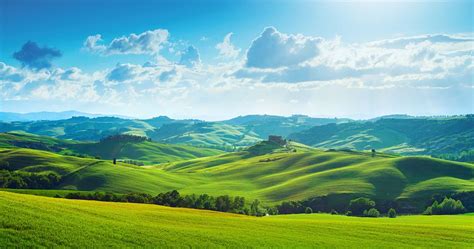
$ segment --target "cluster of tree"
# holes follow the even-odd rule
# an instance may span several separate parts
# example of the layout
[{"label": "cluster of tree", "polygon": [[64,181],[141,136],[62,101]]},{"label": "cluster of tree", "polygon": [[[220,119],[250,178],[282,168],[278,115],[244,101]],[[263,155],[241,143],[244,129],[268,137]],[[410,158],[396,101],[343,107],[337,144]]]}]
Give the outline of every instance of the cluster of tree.
[{"label": "cluster of tree", "polygon": [[138,142],[151,141],[151,138],[146,137],[142,136],[133,135],[127,134],[116,134],[118,135],[113,135],[105,137],[100,140],[100,143],[106,143],[113,142],[111,143],[117,142],[115,143],[128,142]]},{"label": "cluster of tree", "polygon": [[144,166],[144,163],[140,161],[128,159],[119,159],[121,160],[117,160],[128,164],[130,164],[140,166]]},{"label": "cluster of tree", "polygon": [[[284,202],[276,206],[277,211],[281,214],[302,213],[324,212],[334,214],[344,213],[349,216],[372,217],[378,217],[382,214],[380,212],[376,207],[376,202],[370,199],[362,197],[350,200],[348,204],[346,200],[349,196],[323,196],[311,198],[301,201],[294,201]],[[391,207],[386,208],[388,216],[393,218],[397,216],[396,210]]]},{"label": "cluster of tree", "polygon": [[424,214],[431,215],[457,214],[463,213],[467,212],[464,206],[460,200],[456,200],[451,198],[445,197],[443,201],[439,204],[438,201],[434,201],[434,203],[425,210]]},{"label": "cluster of tree", "polygon": [[[64,198],[73,199],[95,200],[119,202],[143,203],[154,204],[175,207],[183,207],[190,208],[211,210],[223,212],[229,212],[257,216],[263,216],[270,212],[265,208],[262,207],[260,201],[256,199],[248,205],[247,204],[244,197],[240,197],[238,196],[232,197],[225,195],[215,197],[205,194],[197,195],[193,194],[189,195],[181,195],[176,189],[165,193],[161,193],[156,196],[143,193],[132,193],[120,195],[109,193],[105,193],[97,192],[93,193],[77,192],[68,193]],[[275,212],[274,208],[269,210],[271,212]]]},{"label": "cluster of tree", "polygon": [[55,187],[61,182],[61,177],[56,174],[52,173],[46,174],[38,174],[34,173],[20,172],[4,170],[0,170],[0,188],[27,189],[50,189]]}]

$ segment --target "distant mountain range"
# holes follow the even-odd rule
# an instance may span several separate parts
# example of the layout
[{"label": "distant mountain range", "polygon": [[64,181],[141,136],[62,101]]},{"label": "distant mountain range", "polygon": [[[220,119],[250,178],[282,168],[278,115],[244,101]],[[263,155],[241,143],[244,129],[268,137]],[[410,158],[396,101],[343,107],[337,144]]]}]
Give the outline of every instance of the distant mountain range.
[{"label": "distant mountain range", "polygon": [[[384,116],[368,120],[355,120],[340,118],[317,118],[301,115],[295,115],[287,117],[270,115],[255,115],[241,116],[228,120],[212,122],[193,119],[176,120],[165,116],[161,116],[149,119],[132,119],[95,115],[91,117],[83,116],[78,112],[49,114],[49,118],[58,118],[62,115],[75,117],[65,119],[53,120],[22,121],[0,122],[0,132],[20,131],[63,139],[71,139],[81,141],[97,141],[108,136],[118,134],[130,134],[149,137],[154,141],[172,144],[186,144],[201,147],[218,149],[228,151],[235,151],[255,144],[260,141],[265,140],[270,135],[278,135],[308,145],[325,149],[375,150],[404,155],[432,155],[452,160],[471,161],[474,156],[474,115],[449,116],[445,117],[416,117],[405,115],[394,115]],[[29,118],[42,116],[30,114]]]},{"label": "distant mountain range", "polygon": [[36,112],[24,113],[4,112],[0,112],[0,121],[4,122],[21,121],[26,121],[49,120],[55,120],[68,119],[73,117],[77,117],[79,116],[92,118],[97,117],[101,117],[108,116],[126,118],[131,118],[125,116],[117,115],[113,115],[93,114],[75,111],[65,111],[61,112]]}]

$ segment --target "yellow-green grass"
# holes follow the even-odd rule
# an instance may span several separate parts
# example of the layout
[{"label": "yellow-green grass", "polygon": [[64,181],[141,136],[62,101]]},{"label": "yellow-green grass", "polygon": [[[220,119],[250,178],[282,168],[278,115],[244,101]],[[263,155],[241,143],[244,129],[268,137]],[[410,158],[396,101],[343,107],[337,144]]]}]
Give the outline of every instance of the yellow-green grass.
[{"label": "yellow-green grass", "polygon": [[106,191],[119,193],[140,192],[155,194],[176,189],[185,194],[201,194],[206,193],[214,196],[226,194],[233,196],[239,195],[251,199],[257,198],[270,205],[290,200],[300,200],[312,197],[330,194],[349,194],[372,197],[379,200],[410,199],[429,198],[435,193],[440,194],[465,191],[474,191],[474,165],[424,157],[397,157],[381,154],[374,157],[369,153],[332,151],[328,152],[307,148],[298,148],[296,152],[281,152],[255,156],[248,152],[231,153],[179,162],[147,167],[140,167],[121,163],[114,166],[110,161],[65,157],[48,152],[24,149],[8,149],[0,150],[0,161],[9,161],[17,170],[35,172],[43,170],[54,171],[63,175],[63,184],[59,187],[63,189],[93,191]]},{"label": "yellow-green grass", "polygon": [[261,218],[208,211],[179,208],[172,208],[146,204],[117,203],[61,199],[3,192],[0,191],[0,246],[5,247],[70,247],[81,248],[92,247],[97,248],[152,247],[156,248],[171,247],[196,247],[200,248],[219,247],[245,248],[252,247],[266,247],[293,248],[297,247],[340,248],[405,248],[409,247],[426,248],[471,248],[474,243],[474,216],[463,215],[453,216],[402,216],[394,219],[386,218],[362,218],[320,214],[311,214],[271,216]]}]

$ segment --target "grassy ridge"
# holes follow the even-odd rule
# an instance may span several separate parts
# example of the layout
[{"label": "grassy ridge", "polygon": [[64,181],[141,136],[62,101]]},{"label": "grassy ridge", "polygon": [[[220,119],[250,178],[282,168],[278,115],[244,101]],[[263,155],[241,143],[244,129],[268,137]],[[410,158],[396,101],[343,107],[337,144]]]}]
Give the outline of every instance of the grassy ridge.
[{"label": "grassy ridge", "polygon": [[351,122],[339,124],[329,124],[315,127],[289,135],[289,138],[305,144],[323,148],[346,148],[356,150],[366,150],[375,149],[392,153],[408,155],[431,155],[448,154],[452,153],[456,154],[474,149],[474,116],[470,115],[461,116],[442,118],[389,118],[383,118],[373,121]]},{"label": "grassy ridge", "polygon": [[474,216],[407,216],[394,219],[384,218],[374,219],[314,214],[310,215],[291,215],[273,216],[260,218],[207,211],[163,207],[154,205],[72,200],[51,198],[0,192],[0,244],[5,247],[92,247],[182,247],[231,247],[235,248],[250,247],[304,247],[345,248],[349,247],[374,248],[422,247],[439,248],[470,248],[474,242]]},{"label": "grassy ridge", "polygon": [[0,133],[0,147],[9,148],[15,148],[15,147],[36,149],[56,152],[61,153],[72,153],[93,156],[98,156],[103,159],[111,159],[115,158],[124,159],[133,159],[148,164],[152,164],[190,159],[215,155],[223,153],[219,150],[204,148],[200,148],[184,145],[166,144],[149,141],[133,142],[108,141],[94,142],[81,142],[69,140],[64,140],[21,132],[9,132],[7,133]]},{"label": "grassy ridge", "polygon": [[124,164],[114,165],[107,161],[69,157],[65,157],[49,152],[25,149],[0,149],[0,161],[8,161],[18,170],[31,172],[52,171],[63,175],[63,183],[59,188],[92,191],[107,191],[120,193],[131,192],[141,192],[155,194],[175,189],[185,193],[220,195],[243,196],[249,199],[257,198],[269,204],[274,204],[287,200],[300,200],[311,197],[332,194],[349,194],[370,196],[382,200],[391,200],[399,198],[429,198],[434,193],[445,193],[474,190],[474,165],[422,157],[398,157],[382,154],[372,157],[369,153],[335,151],[329,152],[296,146],[298,152],[278,152],[255,156],[251,151],[246,151],[153,166],[141,167]]}]

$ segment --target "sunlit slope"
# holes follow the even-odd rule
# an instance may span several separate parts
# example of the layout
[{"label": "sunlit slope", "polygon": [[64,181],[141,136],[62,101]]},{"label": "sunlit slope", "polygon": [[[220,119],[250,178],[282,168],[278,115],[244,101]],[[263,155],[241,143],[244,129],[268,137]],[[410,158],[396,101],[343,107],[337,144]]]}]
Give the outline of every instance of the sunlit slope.
[{"label": "sunlit slope", "polygon": [[432,248],[469,248],[474,242],[473,216],[407,216],[394,219],[384,218],[373,219],[319,214],[307,215],[293,215],[273,216],[260,218],[207,211],[165,207],[154,205],[72,200],[52,198],[0,192],[0,244],[4,247],[92,247],[196,247],[200,248],[219,247],[278,247],[285,248],[304,247],[345,248],[349,247],[378,248],[419,247]]},{"label": "sunlit slope", "polygon": [[250,185],[254,194],[267,201],[297,200],[315,196],[338,193],[347,193],[362,194],[375,197],[379,199],[394,199],[400,197],[408,197],[412,198],[429,196],[433,193],[441,193],[474,190],[474,166],[470,164],[447,161],[423,157],[394,157],[383,155],[373,157],[369,154],[353,152],[325,152],[314,150],[313,151],[290,153],[278,153],[253,157],[249,157],[245,152],[224,155],[172,164],[165,166],[166,171],[174,172],[205,175],[214,179],[213,183],[192,187],[195,191],[209,192],[214,188],[230,192],[247,192]]},{"label": "sunlit slope", "polygon": [[[474,164],[461,163],[423,157],[395,157],[382,154],[373,156],[369,153],[333,151],[329,152],[301,147],[297,147],[296,151],[277,152],[256,156],[251,150],[147,167],[139,167],[121,163],[114,165],[109,161],[68,157],[42,151],[26,149],[0,149],[0,162],[8,161],[10,169],[32,172],[53,171],[63,176],[63,181],[59,188],[77,190],[122,192],[144,192],[152,194],[176,189],[184,193],[206,193],[212,195],[228,194],[260,199],[267,203],[277,203],[287,200],[297,200],[329,194],[343,194],[365,195],[384,200],[391,200],[399,198],[430,198],[433,193],[444,193],[474,190]],[[258,151],[266,151],[260,147]],[[283,151],[279,149],[272,151]]]},{"label": "sunlit slope", "polygon": [[144,141],[142,142],[124,142],[112,143],[106,142],[77,144],[69,147],[73,150],[80,153],[97,156],[106,159],[110,159],[114,158],[138,160],[147,164],[170,162],[209,156],[220,154],[224,152],[219,150],[206,148],[199,148],[185,145],[167,144],[159,143],[148,141]]},{"label": "sunlit slope", "polygon": [[106,140],[98,142],[81,142],[69,140],[65,140],[31,134],[23,132],[10,132],[6,133],[0,133],[0,147],[16,147],[37,149],[62,153],[72,153],[93,156],[97,156],[103,159],[114,159],[112,158],[137,160],[146,164],[169,162],[190,159],[215,155],[223,153],[222,151],[214,149],[200,148],[184,145],[166,144],[149,141],[130,142],[126,141],[108,141]]}]

